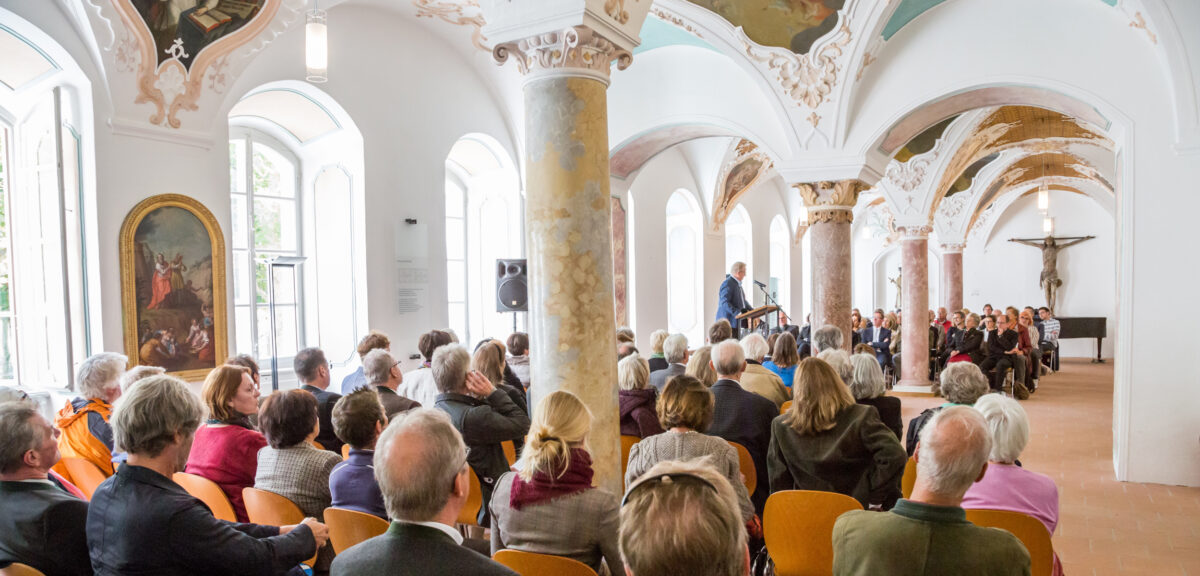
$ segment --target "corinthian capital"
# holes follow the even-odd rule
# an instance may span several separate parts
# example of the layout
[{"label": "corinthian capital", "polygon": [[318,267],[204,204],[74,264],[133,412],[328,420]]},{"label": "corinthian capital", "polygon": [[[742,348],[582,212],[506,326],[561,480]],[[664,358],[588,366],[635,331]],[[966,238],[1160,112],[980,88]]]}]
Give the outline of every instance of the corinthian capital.
[{"label": "corinthian capital", "polygon": [[616,59],[618,69],[625,69],[632,62],[632,54],[590,28],[580,25],[553,32],[544,33],[519,40],[497,44],[493,50],[493,55],[498,64],[503,65],[510,57],[516,62],[521,73],[530,77],[557,76],[581,76],[592,77],[608,85],[610,73],[610,63]]},{"label": "corinthian capital", "polygon": [[853,209],[860,193],[869,187],[860,180],[851,179],[838,181],[827,181],[811,183],[799,183],[794,185],[808,211],[810,223],[837,222],[851,222],[853,218]]},{"label": "corinthian capital", "polygon": [[898,228],[902,239],[927,239],[932,230],[931,225],[917,225],[915,226],[902,226]]}]

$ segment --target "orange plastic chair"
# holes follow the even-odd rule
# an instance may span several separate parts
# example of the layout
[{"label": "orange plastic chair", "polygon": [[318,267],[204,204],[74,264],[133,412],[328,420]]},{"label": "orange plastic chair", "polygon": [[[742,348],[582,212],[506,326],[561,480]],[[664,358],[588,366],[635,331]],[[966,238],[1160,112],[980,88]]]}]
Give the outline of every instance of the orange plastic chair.
[{"label": "orange plastic chair", "polygon": [[86,495],[89,500],[92,498],[94,492],[106,478],[105,474],[96,465],[89,461],[84,459],[71,457],[61,459],[68,471],[74,484]]},{"label": "orange plastic chair", "polygon": [[468,466],[470,490],[467,499],[463,507],[460,511],[457,520],[458,524],[478,526],[478,514],[483,504],[482,499],[481,484],[474,470]]},{"label": "orange plastic chair", "polygon": [[974,510],[968,509],[966,512],[967,520],[978,526],[997,528],[1010,532],[1020,540],[1031,556],[1032,576],[1048,576],[1053,572],[1054,554],[1051,535],[1040,521],[1026,514],[1016,512],[981,509]]},{"label": "orange plastic chair", "polygon": [[514,441],[510,440],[502,442],[502,447],[507,461],[510,467],[516,463],[517,459]]},{"label": "orange plastic chair", "polygon": [[498,551],[493,557],[494,560],[523,576],[596,576],[596,572],[587,565],[575,560],[563,557],[525,552],[516,550],[506,549]]},{"label": "orange plastic chair", "polygon": [[630,451],[633,446],[642,440],[640,437],[631,435],[621,435],[621,470],[622,478],[624,479],[627,469]]},{"label": "orange plastic chair", "polygon": [[740,471],[743,477],[743,481],[749,494],[753,494],[757,485],[757,476],[755,464],[749,452],[744,446],[739,443],[733,442],[728,442],[737,452]]},{"label": "orange plastic chair", "polygon": [[173,474],[173,480],[182,487],[191,495],[205,503],[212,512],[215,518],[232,522],[237,522],[236,514],[228,497],[218,485],[210,480],[194,474],[181,472]]},{"label": "orange plastic chair", "polygon": [[384,534],[389,529],[389,522],[376,516],[352,510],[330,507],[324,510],[324,519],[329,531],[329,538],[335,552],[340,554],[351,547],[371,538]]},{"label": "orange plastic chair", "polygon": [[780,411],[781,415],[787,413],[794,401],[789,400],[782,403]]},{"label": "orange plastic chair", "polygon": [[[303,511],[291,500],[283,496],[268,491],[248,487],[243,489],[243,498],[248,518],[251,523],[272,526],[283,526],[300,524],[305,518]],[[310,567],[314,565],[318,555],[314,556],[303,563]]]},{"label": "orange plastic chair", "polygon": [[348,460],[349,454],[351,448],[349,444],[344,444],[341,450],[341,453],[343,460]]},{"label": "orange plastic chair", "polygon": [[316,440],[311,440],[310,444],[319,450],[325,450],[324,446]]},{"label": "orange plastic chair", "polygon": [[14,563],[5,568],[0,568],[0,576],[45,576],[43,572],[24,564]]},{"label": "orange plastic chair", "polygon": [[911,496],[914,488],[917,476],[917,462],[911,457],[907,460],[902,479],[902,496],[907,499]]},{"label": "orange plastic chair", "polygon": [[765,507],[763,528],[766,546],[775,565],[775,575],[780,576],[831,576],[833,569],[832,529],[837,518],[847,511],[863,509],[856,499],[838,493],[813,491],[790,490],[773,493],[768,499]]}]

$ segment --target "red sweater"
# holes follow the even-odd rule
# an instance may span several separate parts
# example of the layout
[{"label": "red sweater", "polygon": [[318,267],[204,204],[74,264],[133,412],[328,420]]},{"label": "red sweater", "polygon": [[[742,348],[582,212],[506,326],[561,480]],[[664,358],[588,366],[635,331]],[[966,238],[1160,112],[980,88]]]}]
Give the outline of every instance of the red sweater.
[{"label": "red sweater", "polygon": [[204,425],[196,433],[185,471],[200,476],[217,483],[227,495],[240,522],[248,522],[242,497],[242,488],[254,486],[259,450],[267,445],[265,437],[259,432],[235,425],[216,426]]}]

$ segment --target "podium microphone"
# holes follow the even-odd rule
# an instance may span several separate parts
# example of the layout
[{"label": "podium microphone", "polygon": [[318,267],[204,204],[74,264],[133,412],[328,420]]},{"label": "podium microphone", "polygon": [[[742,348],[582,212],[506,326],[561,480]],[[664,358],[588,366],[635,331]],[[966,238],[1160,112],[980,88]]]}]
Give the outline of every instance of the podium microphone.
[{"label": "podium microphone", "polygon": [[753,280],[753,283],[757,286],[761,288],[767,288],[767,285],[757,280]]}]

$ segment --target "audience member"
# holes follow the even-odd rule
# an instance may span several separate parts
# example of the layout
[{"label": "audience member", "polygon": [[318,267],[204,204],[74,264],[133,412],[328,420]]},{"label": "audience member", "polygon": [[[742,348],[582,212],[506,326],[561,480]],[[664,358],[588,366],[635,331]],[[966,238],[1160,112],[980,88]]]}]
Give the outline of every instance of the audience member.
[{"label": "audience member", "polygon": [[622,573],[631,576],[748,576],[751,567],[746,532],[740,523],[739,507],[734,488],[739,482],[731,482],[705,461],[665,461],[657,464],[629,486],[621,507],[620,548],[625,567]]},{"label": "audience member", "polygon": [[[231,523],[215,519],[208,507],[172,481],[173,474],[182,470],[205,411],[203,405],[183,381],[167,376],[155,376],[139,382],[117,404],[111,418],[116,446],[129,454],[127,462],[95,491],[87,516],[86,531],[92,566],[98,576],[138,574],[203,576],[245,574],[282,574],[292,569],[327,542],[327,527],[310,517],[300,524],[278,527]],[[296,392],[312,403],[315,421],[315,402],[307,393]]]},{"label": "audience member", "polygon": [[1036,392],[1041,372],[1041,365],[1042,351],[1039,345],[1040,335],[1034,324],[1034,316],[1032,310],[1028,308],[1019,314],[1019,329],[1026,330],[1030,345],[1027,352],[1027,368],[1026,373],[1029,392]]},{"label": "audience member", "polygon": [[498,389],[506,393],[522,412],[529,414],[529,409],[524,391],[513,387],[504,381],[504,352],[491,341],[483,341],[476,349],[472,359],[471,368],[484,376]]},{"label": "audience member", "polygon": [[[258,401],[259,406],[265,399],[261,394],[261,377],[258,364],[250,354],[240,354],[226,359],[225,364],[233,366],[238,366],[248,369],[256,390],[258,390],[260,394]],[[248,421],[254,429],[258,430],[258,414],[256,409],[254,413],[248,415]]]},{"label": "audience member", "polygon": [[668,364],[667,368],[650,374],[650,383],[660,394],[668,380],[685,373],[689,357],[687,336],[680,334],[673,334],[666,338],[663,345],[664,358]]},{"label": "audience member", "polygon": [[[983,416],[970,407],[951,407],[937,414],[922,433],[915,458],[918,472],[912,496],[899,502],[889,513],[880,514],[864,511],[852,511],[842,515],[835,524],[833,532],[834,576],[870,576],[881,574],[900,576],[967,574],[988,576],[1029,575],[1031,570],[1029,553],[1015,536],[1003,530],[975,526],[966,520],[965,512],[960,506],[965,492],[985,475],[991,442]],[[960,363],[954,366],[974,366]]]},{"label": "audience member", "polygon": [[857,404],[874,407],[885,426],[892,431],[898,441],[902,437],[903,425],[900,398],[885,395],[886,390],[882,370],[873,354],[866,354],[855,354],[850,357],[852,375],[848,383],[850,392]]},{"label": "audience member", "polygon": [[713,419],[714,401],[712,392],[694,377],[684,375],[674,379],[665,387],[657,406],[660,423],[666,432],[643,439],[631,448],[625,478],[626,486],[632,486],[634,481],[659,462],[667,460],[681,460],[686,461],[708,457],[711,463],[734,487],[743,522],[750,524],[755,518],[755,511],[742,479],[736,450],[724,439],[705,434]]},{"label": "audience member", "polygon": [[[360,388],[340,399],[335,406],[332,416],[335,432],[350,447],[348,457],[334,466],[329,476],[329,485],[332,507],[352,510],[388,519],[382,495],[374,474],[373,461],[377,439],[387,425],[389,418],[379,396],[369,389]],[[369,381],[370,375],[369,362],[364,362]],[[381,350],[374,350],[368,356],[379,352],[387,353]]]},{"label": "audience member", "polygon": [[[332,505],[328,479],[332,470],[342,460],[340,455],[317,449],[311,443],[319,433],[318,405],[312,395],[299,390],[279,391],[268,396],[260,411],[260,422],[268,443],[258,454],[258,466],[255,478],[255,488],[275,493],[293,501],[306,515],[322,519],[324,509]],[[331,422],[331,433],[335,433]]]},{"label": "audience member", "polygon": [[962,313],[955,311],[950,320],[946,320],[945,327],[944,345],[940,349],[938,357],[939,366],[944,366],[953,355],[962,347],[963,327]]},{"label": "audience member", "polygon": [[616,337],[618,344],[623,343],[635,343],[636,337],[634,332],[629,326],[622,326],[617,328]]},{"label": "audience member", "polygon": [[775,345],[781,333],[773,332],[766,338],[767,351],[763,361],[764,365],[771,360]]},{"label": "audience member", "polygon": [[670,336],[666,330],[655,330],[651,335],[652,354],[648,360],[649,369],[651,373],[667,369],[670,364],[666,359],[664,348],[666,339]]},{"label": "audience member", "polygon": [[11,401],[0,404],[0,490],[0,566],[15,562],[26,564],[48,575],[90,576],[93,572],[88,553],[85,525],[88,512],[88,503],[51,479],[50,470],[59,460],[58,431],[38,411],[35,404],[25,401]]},{"label": "audience member", "polygon": [[985,316],[992,316],[993,312],[993,307],[989,304],[985,304],[982,308],[984,317]]},{"label": "audience member", "polygon": [[331,380],[330,366],[323,351],[318,348],[306,348],[296,354],[293,361],[294,372],[301,384],[300,389],[313,395],[317,400],[320,425],[320,429],[315,441],[324,449],[339,455],[343,444],[334,432],[331,419],[332,409],[341,395],[328,391]]},{"label": "audience member", "polygon": [[593,468],[586,442],[592,419],[587,407],[574,395],[565,391],[555,391],[543,398],[538,404],[520,461],[516,467],[521,472],[508,472],[499,478],[491,499],[491,554],[507,549],[565,557],[584,563],[600,574],[602,562],[609,567],[609,574],[621,574],[622,567],[618,545],[619,511],[617,496],[592,486]]},{"label": "audience member", "polygon": [[[1056,352],[1058,348],[1058,339],[1061,332],[1061,323],[1047,307],[1041,307],[1038,312],[1042,322],[1041,338],[1039,344],[1039,346],[1044,353]],[[1054,365],[1050,366],[1051,371],[1057,370],[1057,364],[1053,363]]]},{"label": "audience member", "polygon": [[[1030,428],[1026,412],[1017,400],[997,394],[986,394],[975,403],[975,408],[983,415],[992,437],[992,444],[985,475],[968,489],[962,501],[962,508],[1000,510],[1023,513],[1035,518],[1043,524],[1049,534],[1053,535],[1058,521],[1059,505],[1058,490],[1053,480],[1048,476],[1031,471],[1017,464],[1020,455],[1029,442]],[[1054,560],[1054,575],[1061,576],[1062,567],[1056,554]]]},{"label": "audience member", "polygon": [[489,519],[487,504],[490,500],[495,481],[509,469],[501,443],[510,440],[517,442],[529,431],[530,421],[528,414],[513,402],[512,398],[481,373],[469,370],[471,358],[466,349],[459,345],[445,345],[434,352],[431,369],[440,393],[434,406],[450,415],[450,419],[469,449],[468,461],[479,479],[483,501],[478,520],[480,526],[487,527]]},{"label": "audience member", "polygon": [[795,370],[800,361],[797,343],[794,336],[787,331],[779,335],[772,350],[771,360],[763,363],[763,366],[778,375],[786,388],[790,397],[793,383]]},{"label": "audience member", "polygon": [[811,331],[812,333],[811,318],[811,314],[807,314],[805,318],[805,324],[801,329],[797,339],[799,356],[801,360],[811,356],[812,352]]},{"label": "audience member", "polygon": [[866,343],[860,343],[855,345],[852,352],[854,354],[867,354],[873,357],[875,356],[875,351],[873,347]]},{"label": "audience member", "polygon": [[887,366],[892,362],[890,348],[892,337],[892,332],[885,324],[885,317],[882,309],[875,309],[872,318],[872,325],[861,333],[861,339],[864,344],[870,345],[873,350],[878,363],[882,366]]},{"label": "audience member", "polygon": [[887,312],[884,317],[884,322],[883,326],[894,333],[898,331],[900,327],[900,317],[894,312]]},{"label": "audience member", "polygon": [[973,406],[979,398],[988,393],[989,389],[986,377],[979,367],[971,363],[959,362],[947,366],[940,375],[941,392],[946,400],[944,404],[927,409],[909,421],[906,438],[906,450],[909,456],[915,453],[917,443],[921,430],[936,413],[947,407],[955,405]]},{"label": "audience member", "polygon": [[506,364],[521,383],[522,391],[530,388],[530,377],[529,338],[528,334],[520,332],[514,332],[507,338],[507,348],[508,356]]},{"label": "audience member", "polygon": [[709,328],[708,333],[708,343],[710,346],[734,337],[732,326],[728,320],[722,318],[713,323]]},{"label": "audience member", "polygon": [[433,355],[438,348],[452,343],[452,334],[446,331],[433,330],[419,337],[418,349],[423,358],[423,362],[420,368],[404,374],[401,385],[396,390],[399,395],[415,401],[425,407],[432,407],[436,402],[439,392],[431,370],[431,362]]},{"label": "audience member", "polygon": [[965,329],[958,332],[954,346],[949,352],[947,364],[957,362],[971,362],[977,364],[983,363],[984,353],[984,339],[985,333],[978,329],[980,319],[978,315],[971,313],[966,316]]},{"label": "audience member", "polygon": [[[771,491],[768,482],[766,456],[771,437],[771,422],[779,414],[781,404],[754,392],[741,383],[746,381],[748,364],[743,355],[743,347],[731,340],[717,345],[713,349],[712,364],[718,375],[718,381],[711,387],[714,403],[712,418],[706,433],[743,445],[749,453],[754,463],[757,485],[751,499],[760,515]],[[751,348],[766,347],[761,335],[753,334],[747,338],[757,337],[757,341],[751,344]],[[777,384],[782,394],[787,392],[781,383],[771,381],[772,386]],[[753,471],[742,470],[742,474],[749,474]]]},{"label": "audience member", "polygon": [[650,375],[648,363],[638,355],[635,354],[622,360],[618,364],[620,434],[642,438],[663,432],[655,411],[657,391],[647,385]]},{"label": "audience member", "polygon": [[629,356],[640,353],[633,343],[622,343],[618,345],[617,358],[618,362]]},{"label": "audience member", "polygon": [[208,421],[197,430],[185,471],[203,477],[217,484],[229,499],[239,522],[248,522],[242,495],[243,489],[254,485],[258,462],[258,452],[268,444],[266,438],[252,427],[247,416],[257,413],[259,393],[253,382],[248,369],[240,366],[226,365],[216,367],[206,376],[201,395],[208,410]]},{"label": "audience member", "polygon": [[[120,383],[128,361],[127,356],[109,352],[102,352],[85,359],[78,369],[76,380],[81,395],[70,401],[58,412],[55,423],[61,434],[58,439],[58,447],[62,458],[79,458],[92,463],[107,476],[114,474],[113,455],[113,433],[109,423],[114,403],[122,394]],[[60,463],[55,466],[56,473],[69,477],[64,464]]]},{"label": "audience member", "polygon": [[1014,382],[1018,377],[1023,378],[1024,374],[1024,365],[1020,350],[1018,330],[1009,324],[1009,318],[1005,315],[1001,315],[997,321],[997,329],[989,333],[988,340],[988,357],[981,363],[980,367],[985,374],[995,370],[995,375],[991,377],[991,388],[998,391],[1003,385],[1006,370],[1011,368],[1014,376]]},{"label": "audience member", "polygon": [[744,356],[745,368],[739,380],[742,389],[768,399],[776,405],[776,416],[783,403],[791,398],[790,390],[783,383],[782,378],[761,364],[768,350],[765,339],[759,333],[751,333],[742,339],[740,347]]},{"label": "audience member", "polygon": [[[361,361],[371,351],[379,349],[390,351],[390,340],[384,333],[372,330],[361,339],[357,347],[357,352]],[[340,389],[342,394],[347,394],[354,390],[368,385],[363,366],[361,364],[355,371],[344,378]]]},{"label": "audience member", "polygon": [[842,331],[838,327],[831,325],[825,325],[815,331],[813,335],[812,352],[815,356],[825,350],[830,350],[841,349],[844,342],[844,337]]},{"label": "audience member", "polygon": [[795,398],[787,413],[774,421],[767,460],[771,493],[782,490],[812,490],[836,492],[853,497],[865,507],[889,508],[900,495],[900,485],[906,462],[906,455],[897,438],[880,419],[878,412],[869,406],[856,404],[847,387],[829,364],[821,359],[811,358],[801,363],[797,372]]},{"label": "audience member", "polygon": [[710,388],[717,380],[717,375],[715,370],[713,369],[711,360],[712,346],[705,346],[701,347],[691,354],[685,372],[686,375],[691,376],[699,380],[706,388]]},{"label": "audience member", "polygon": [[417,402],[399,395],[396,391],[402,383],[403,375],[399,368],[400,363],[386,349],[374,349],[362,358],[363,373],[367,383],[372,391],[376,392],[387,417],[391,420],[396,414],[422,406]]},{"label": "audience member", "polygon": [[827,362],[844,384],[849,385],[853,377],[854,368],[850,361],[850,355],[844,351],[839,349],[823,350],[817,357],[817,358]]},{"label": "audience member", "polygon": [[120,379],[120,385],[122,390],[129,390],[131,386],[137,382],[152,376],[160,375],[165,373],[166,369],[162,367],[158,366],[139,365],[131,368],[124,373]]},{"label": "audience member", "polygon": [[[375,472],[391,524],[387,532],[343,551],[335,559],[331,568],[331,576],[517,576],[514,572],[462,545],[464,539],[455,527],[456,520],[470,493],[466,445],[445,412],[430,408],[420,408],[401,414],[383,432],[376,444]],[[445,377],[449,363],[461,381],[465,377],[470,355],[460,345],[452,345],[434,353],[433,370]],[[480,389],[491,385],[483,378],[475,374],[472,380]],[[499,393],[496,398],[512,407],[506,395]]]},{"label": "audience member", "polygon": [[[511,369],[508,365],[507,360],[507,349],[504,340],[492,339],[489,341],[501,351],[498,358],[502,371],[502,379],[503,383],[524,395],[527,391],[520,379]],[[635,353],[637,348],[632,348]]]}]

